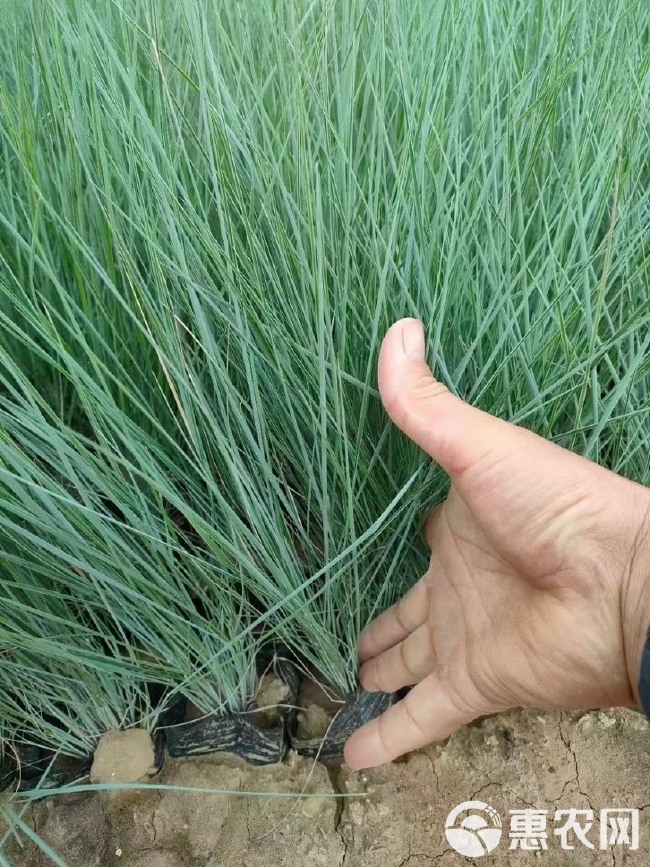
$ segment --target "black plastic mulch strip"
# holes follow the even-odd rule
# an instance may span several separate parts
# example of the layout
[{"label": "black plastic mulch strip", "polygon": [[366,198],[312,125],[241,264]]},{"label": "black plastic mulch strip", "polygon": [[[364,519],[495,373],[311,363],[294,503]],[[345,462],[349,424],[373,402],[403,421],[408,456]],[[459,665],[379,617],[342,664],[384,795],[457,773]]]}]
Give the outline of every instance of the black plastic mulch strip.
[{"label": "black plastic mulch strip", "polygon": [[328,731],[322,736],[311,738],[298,737],[293,731],[289,733],[290,747],[300,755],[322,759],[333,759],[342,757],[345,743],[351,734],[363,725],[380,715],[399,700],[400,693],[367,692],[363,689],[359,689],[350,696],[334,718]]},{"label": "black plastic mulch strip", "polygon": [[154,746],[154,776],[160,772],[164,764],[165,749],[167,740],[166,731],[168,727],[176,726],[182,723],[185,717],[187,705],[187,698],[181,694],[176,693],[168,699],[158,718],[158,725],[152,734],[152,738]]},{"label": "black plastic mulch strip", "polygon": [[78,764],[71,768],[66,768],[59,771],[53,769],[49,773],[27,777],[21,776],[18,780],[17,792],[27,792],[34,788],[45,791],[73,786],[86,780],[90,775],[90,770],[93,764],[92,755],[85,759],[80,759]]},{"label": "black plastic mulch strip", "polygon": [[158,715],[158,726],[163,727],[178,724],[184,720],[187,704],[187,700],[185,696],[175,692],[169,695],[169,690],[158,684],[154,684],[149,687],[149,693],[151,704],[155,707],[161,708]]},{"label": "black plastic mulch strip", "polygon": [[152,739],[154,750],[154,762],[153,766],[154,770],[149,776],[156,776],[161,770],[164,763],[166,739],[163,730],[157,730],[152,734]]},{"label": "black plastic mulch strip", "polygon": [[264,765],[280,762],[285,755],[287,746],[284,723],[272,729],[261,729],[254,725],[246,714],[221,714],[166,730],[165,734],[168,752],[173,758],[204,755],[219,752],[229,752],[234,753],[252,765]]},{"label": "black plastic mulch strip", "polygon": [[254,713],[256,706],[253,700],[246,713],[218,713],[204,719],[179,725],[170,723],[165,718],[165,725],[171,726],[163,731],[169,755],[175,758],[204,755],[220,752],[231,752],[253,765],[266,765],[282,761],[286,754],[289,742],[288,733],[293,724],[300,679],[298,669],[283,653],[284,649],[271,644],[259,653],[256,662],[256,668],[259,675],[272,674],[288,687],[288,694],[283,703],[287,707],[278,709],[278,725],[268,728],[256,726]]},{"label": "black plastic mulch strip", "polygon": [[6,762],[4,766],[0,766],[0,793],[1,793],[10,788],[16,779],[15,768],[13,764]]},{"label": "black plastic mulch strip", "polygon": [[36,746],[23,746],[18,749],[18,756],[19,760],[14,773],[14,783],[19,791],[26,791],[37,787],[42,788],[55,788],[77,782],[88,775],[92,764],[92,755],[77,759],[60,756],[56,757],[52,751]]},{"label": "black plastic mulch strip", "polygon": [[187,705],[187,698],[181,694],[176,693],[168,699],[163,709],[158,718],[158,726],[161,727],[176,725],[184,721]]},{"label": "black plastic mulch strip", "polygon": [[19,791],[26,791],[36,788],[45,773],[50,769],[50,775],[54,773],[52,753],[36,746],[23,745],[15,747],[17,759],[6,760],[0,771],[0,793],[8,790]]},{"label": "black plastic mulch strip", "polygon": [[54,756],[52,752],[40,747],[32,745],[21,745],[16,748],[17,760],[14,764],[14,773],[13,786],[19,781],[24,784],[23,788],[35,787],[41,778],[48,770],[53,771],[52,764],[54,760]]}]

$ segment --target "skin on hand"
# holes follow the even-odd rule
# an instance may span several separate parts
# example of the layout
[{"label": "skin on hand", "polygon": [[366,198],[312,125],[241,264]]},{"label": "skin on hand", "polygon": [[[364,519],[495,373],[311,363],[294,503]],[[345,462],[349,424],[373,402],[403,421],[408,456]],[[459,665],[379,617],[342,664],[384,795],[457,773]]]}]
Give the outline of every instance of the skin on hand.
[{"label": "skin on hand", "polygon": [[426,537],[432,554],[428,571],[402,600],[380,616],[362,633],[359,648],[361,685],[369,691],[394,691],[413,684],[408,696],[352,735],[345,748],[346,763],[356,769],[382,764],[406,752],[444,738],[476,717],[516,706],[564,710],[635,705],[641,654],[650,617],[650,584],[646,584],[650,561],[650,491],[523,429],[469,406],[436,381],[426,363],[423,325],[415,319],[396,322],[384,338],[379,361],[379,386],[384,406],[394,422],[451,476],[449,497],[428,518]]}]

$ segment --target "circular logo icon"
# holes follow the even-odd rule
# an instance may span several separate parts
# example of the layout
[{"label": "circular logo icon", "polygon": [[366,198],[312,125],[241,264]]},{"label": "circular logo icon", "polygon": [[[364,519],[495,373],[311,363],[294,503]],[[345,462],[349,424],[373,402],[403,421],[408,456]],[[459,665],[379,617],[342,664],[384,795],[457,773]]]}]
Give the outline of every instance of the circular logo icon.
[{"label": "circular logo icon", "polygon": [[502,835],[502,825],[500,817],[496,810],[488,804],[478,801],[468,801],[460,804],[450,811],[445,823],[445,832],[447,840],[454,850],[467,857],[481,857],[493,851],[499,843]]}]

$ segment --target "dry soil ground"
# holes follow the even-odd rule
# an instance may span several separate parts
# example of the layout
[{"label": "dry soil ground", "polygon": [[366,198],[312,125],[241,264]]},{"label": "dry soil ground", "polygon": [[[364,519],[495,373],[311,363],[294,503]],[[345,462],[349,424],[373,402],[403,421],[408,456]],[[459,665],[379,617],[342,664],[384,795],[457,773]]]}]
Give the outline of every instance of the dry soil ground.
[{"label": "dry soil ground", "polygon": [[[167,762],[157,781],[163,784],[248,791],[358,793],[355,799],[288,799],[162,791],[83,794],[50,799],[33,806],[29,817],[34,826],[70,867],[301,867],[451,867],[487,865],[650,865],[650,733],[646,720],[633,711],[545,715],[532,712],[513,712],[478,722],[453,736],[448,742],[410,755],[406,760],[362,774],[325,766],[293,756],[287,764],[254,769],[229,756]],[[598,811],[610,807],[640,808],[640,844],[636,852],[621,844],[604,851],[598,851],[598,820],[588,834],[597,847],[591,851],[578,842],[573,851],[563,850],[552,829],[555,809],[583,808]],[[494,806],[505,822],[501,844],[488,856],[472,859],[451,851],[444,834],[444,818],[457,803],[475,798]],[[510,809],[548,809],[548,850],[536,853],[509,850]],[[52,862],[30,847],[21,849],[13,842],[6,855],[16,867],[41,867]]]}]

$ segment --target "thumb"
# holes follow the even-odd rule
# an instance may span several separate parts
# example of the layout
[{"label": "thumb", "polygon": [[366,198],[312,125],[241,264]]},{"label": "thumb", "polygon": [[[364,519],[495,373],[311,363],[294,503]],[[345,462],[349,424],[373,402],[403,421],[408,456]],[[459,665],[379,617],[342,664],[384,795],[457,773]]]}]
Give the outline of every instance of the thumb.
[{"label": "thumb", "polygon": [[394,324],[387,333],[381,347],[378,366],[379,389],[384,406],[389,416],[400,429],[446,470],[451,477],[457,477],[488,454],[494,459],[510,451],[524,430],[472,407],[453,394],[441,383],[435,379],[425,360],[425,337],[422,323],[415,319],[403,319]]}]

